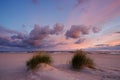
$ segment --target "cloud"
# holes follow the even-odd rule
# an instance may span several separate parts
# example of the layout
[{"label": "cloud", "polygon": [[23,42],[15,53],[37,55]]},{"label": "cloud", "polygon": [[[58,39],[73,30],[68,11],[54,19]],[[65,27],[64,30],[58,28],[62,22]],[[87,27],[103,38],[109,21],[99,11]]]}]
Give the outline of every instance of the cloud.
[{"label": "cloud", "polygon": [[64,25],[58,23],[57,22],[54,26],[53,30],[51,30],[51,33],[54,34],[58,34],[62,32],[64,28]]},{"label": "cloud", "polygon": [[35,24],[34,27],[34,29],[30,32],[29,37],[30,35],[30,39],[35,40],[39,40],[40,39],[41,40],[48,36],[50,34],[51,30],[50,31],[49,26],[41,27],[40,26]]},{"label": "cloud", "polygon": [[102,28],[94,26],[93,28],[92,26],[92,31],[95,33],[97,33],[102,30],[100,29]]},{"label": "cloud", "polygon": [[120,34],[120,31],[118,31],[114,33]]},{"label": "cloud", "polygon": [[[77,8],[73,9],[69,16],[68,20],[67,24],[68,23],[67,25],[77,24],[81,25],[79,24],[88,25],[96,25],[94,26],[99,25],[104,25],[104,24],[113,20],[119,17],[120,15],[120,9],[119,11],[120,4],[120,0],[92,0],[84,1],[84,4],[81,5],[82,1],[80,0],[80,3],[79,0],[78,1],[77,5],[78,4]],[[80,10],[82,8],[85,10],[87,11]],[[77,14],[77,18],[76,16]]]},{"label": "cloud", "polygon": [[23,39],[23,33],[13,30],[8,29],[2,26],[0,26],[0,47],[2,45],[3,46],[7,46],[11,47],[18,46],[19,48],[19,44],[20,40],[17,39]]},{"label": "cloud", "polygon": [[12,39],[23,39],[27,36],[20,34],[15,35],[11,36]]},{"label": "cloud", "polygon": [[94,33],[97,33],[101,30],[97,27],[88,26],[82,25],[72,25],[70,29],[71,30],[67,30],[65,36],[66,34],[66,38],[74,38],[75,39],[80,37],[86,35],[90,34],[91,28]]},{"label": "cloud", "polygon": [[47,41],[47,44],[41,47],[44,48],[54,48],[59,46],[63,46],[67,45],[67,43],[61,42],[54,43],[50,42],[48,43]]},{"label": "cloud", "polygon": [[[1,45],[6,47],[8,46],[9,47],[14,47],[29,48],[42,48],[48,46],[52,46],[51,44],[53,43],[49,37],[54,36],[52,35],[56,36],[62,33],[64,28],[64,26],[62,24],[56,23],[53,28],[51,28],[48,26],[43,26],[43,27],[36,24],[35,24],[33,29],[32,29],[28,35],[26,35],[17,31],[12,30],[4,28],[5,27],[0,27],[0,47]],[[55,44],[52,45],[61,45],[57,43],[55,43]]]},{"label": "cloud", "polygon": [[23,40],[23,43],[27,43],[28,46],[37,47],[41,47],[41,48],[46,46],[50,46],[52,42],[50,42],[52,41],[48,38],[54,35],[58,35],[63,31],[64,27],[62,24],[60,24],[56,23],[53,28],[48,27],[50,26],[45,26],[43,27],[36,24],[34,26],[33,31],[32,29],[28,37]]},{"label": "cloud", "polygon": [[30,38],[33,39],[41,39],[41,40],[47,37],[49,36],[47,35],[53,35],[61,33],[63,31],[64,27],[63,25],[56,23],[53,29],[49,29],[51,28],[48,26],[40,27],[42,26],[36,25],[35,25],[33,30],[30,32]]},{"label": "cloud", "polygon": [[4,38],[1,38],[0,36],[0,45],[5,46],[6,46],[10,45],[10,41],[8,39]]},{"label": "cloud", "polygon": [[81,38],[75,42],[75,44],[79,44],[83,43],[86,39],[85,38]]},{"label": "cloud", "polygon": [[46,39],[51,35],[57,35],[61,32],[63,31],[64,27],[60,24],[55,24],[54,28],[52,29],[51,30],[49,26],[40,27],[42,26],[36,25],[35,24],[34,29],[30,32],[28,42],[32,44],[33,45],[38,45],[43,44],[41,42]]},{"label": "cloud", "polygon": [[66,38],[70,38],[68,37],[73,38],[79,38],[80,36],[80,26],[73,26],[75,25],[71,26],[70,30],[67,30],[66,35],[65,33],[66,37]]},{"label": "cloud", "polygon": [[99,47],[107,47],[111,45],[106,44],[98,44],[94,46]]},{"label": "cloud", "polygon": [[17,31],[8,29],[2,26],[0,26],[0,33],[6,34],[4,33],[15,34],[23,34]]},{"label": "cloud", "polygon": [[120,50],[120,45],[108,46],[110,45],[103,44],[99,46],[102,46],[100,47],[89,48],[86,50]]},{"label": "cloud", "polygon": [[0,46],[9,47],[24,47],[24,43],[23,45],[22,42],[18,40],[11,41],[8,39],[0,37]]}]

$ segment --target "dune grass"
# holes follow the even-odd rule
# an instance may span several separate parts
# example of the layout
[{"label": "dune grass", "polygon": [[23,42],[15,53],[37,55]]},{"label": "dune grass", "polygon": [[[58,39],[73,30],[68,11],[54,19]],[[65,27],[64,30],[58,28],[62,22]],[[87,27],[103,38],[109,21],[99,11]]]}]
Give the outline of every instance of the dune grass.
[{"label": "dune grass", "polygon": [[38,65],[42,63],[51,64],[52,61],[50,56],[45,52],[39,52],[35,54],[31,59],[26,62],[26,65],[28,70],[32,69],[32,70],[37,68]]},{"label": "dune grass", "polygon": [[84,67],[88,67],[94,69],[94,63],[92,59],[85,54],[87,53],[81,50],[78,50],[73,53],[75,53],[73,57],[72,58],[71,62],[70,62],[73,69],[82,69]]}]

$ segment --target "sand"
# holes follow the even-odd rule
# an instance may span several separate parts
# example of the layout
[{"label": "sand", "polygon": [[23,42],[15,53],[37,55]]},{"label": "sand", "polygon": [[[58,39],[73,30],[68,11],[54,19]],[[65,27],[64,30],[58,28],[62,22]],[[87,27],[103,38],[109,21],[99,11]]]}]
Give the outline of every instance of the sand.
[{"label": "sand", "polygon": [[27,71],[26,66],[26,61],[30,59],[33,55],[32,53],[0,53],[0,80],[120,80],[120,55],[106,54],[88,54],[94,61],[96,65],[96,69],[92,70],[94,69],[85,68],[79,71],[72,70],[70,67],[69,62],[73,54],[66,52],[60,52],[58,53],[50,54],[52,57],[53,63],[50,65],[43,65],[43,67],[33,72],[34,71]]}]

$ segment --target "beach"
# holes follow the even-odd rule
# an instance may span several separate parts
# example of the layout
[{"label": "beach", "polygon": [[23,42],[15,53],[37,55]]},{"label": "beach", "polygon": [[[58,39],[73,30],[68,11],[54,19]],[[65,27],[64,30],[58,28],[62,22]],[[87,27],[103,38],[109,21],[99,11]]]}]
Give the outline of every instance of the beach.
[{"label": "beach", "polygon": [[86,54],[91,58],[92,58],[95,64],[95,69],[86,68],[86,67],[78,71],[73,70],[70,65],[69,63],[73,55],[73,53],[67,52],[59,52],[51,53],[50,55],[52,58],[52,64],[50,65],[45,65],[41,68],[33,72],[31,71],[27,71],[26,65],[26,61],[28,61],[34,54],[35,53],[30,53],[24,52],[26,53],[18,52],[20,53],[15,52],[11,53],[7,52],[5,53],[0,53],[0,80],[120,80],[120,63],[119,65],[120,58],[120,54],[102,54],[94,53]]}]

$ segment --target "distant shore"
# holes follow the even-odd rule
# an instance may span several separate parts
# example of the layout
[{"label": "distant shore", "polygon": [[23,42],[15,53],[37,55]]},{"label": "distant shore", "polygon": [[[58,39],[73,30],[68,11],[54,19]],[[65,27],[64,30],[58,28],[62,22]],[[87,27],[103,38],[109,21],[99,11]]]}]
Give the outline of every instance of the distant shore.
[{"label": "distant shore", "polygon": [[[118,54],[119,55],[120,54],[120,50],[114,50],[114,51],[110,51],[110,50],[101,50],[101,51],[84,51],[87,52],[88,54]],[[0,54],[5,53],[6,54],[6,53],[16,53],[19,54],[20,53],[21,54],[22,53],[23,54],[23,53],[36,53],[41,51],[0,51]],[[74,51],[45,51],[45,52],[47,52],[47,53],[73,53]],[[42,50],[41,50],[42,51]],[[44,51],[44,50],[43,51]]]}]

